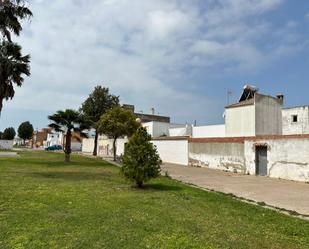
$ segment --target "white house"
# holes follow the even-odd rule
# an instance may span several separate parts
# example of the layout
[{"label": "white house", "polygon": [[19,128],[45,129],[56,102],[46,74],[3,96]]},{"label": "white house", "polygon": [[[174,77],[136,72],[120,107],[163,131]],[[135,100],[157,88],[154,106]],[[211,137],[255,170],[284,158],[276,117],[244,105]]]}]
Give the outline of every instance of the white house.
[{"label": "white house", "polygon": [[307,104],[306,106],[302,106],[289,108],[286,108],[282,110],[282,119],[283,133],[284,135],[297,134],[309,134],[309,107]]}]

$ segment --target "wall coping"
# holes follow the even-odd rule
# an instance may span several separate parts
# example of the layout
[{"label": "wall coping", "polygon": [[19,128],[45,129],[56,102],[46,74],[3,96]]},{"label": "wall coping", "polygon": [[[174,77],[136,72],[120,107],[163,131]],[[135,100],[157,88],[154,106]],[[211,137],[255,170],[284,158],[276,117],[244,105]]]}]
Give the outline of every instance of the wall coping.
[{"label": "wall coping", "polygon": [[174,137],[159,137],[153,138],[150,140],[155,141],[169,141],[182,140],[186,140],[186,142],[189,138],[189,136],[176,136]]},{"label": "wall coping", "polygon": [[294,135],[273,135],[261,136],[241,137],[227,137],[207,138],[189,138],[189,142],[192,143],[243,143],[246,141],[250,141],[269,140],[275,140],[294,139],[309,139],[309,134],[296,134]]}]

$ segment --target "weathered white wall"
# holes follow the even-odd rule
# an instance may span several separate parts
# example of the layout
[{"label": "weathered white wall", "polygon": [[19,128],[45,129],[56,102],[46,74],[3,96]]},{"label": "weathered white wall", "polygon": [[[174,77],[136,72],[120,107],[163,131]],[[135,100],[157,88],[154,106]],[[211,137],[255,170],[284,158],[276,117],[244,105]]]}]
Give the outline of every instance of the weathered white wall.
[{"label": "weathered white wall", "polygon": [[156,147],[162,161],[164,162],[177,164],[184,165],[188,165],[188,141],[186,140],[153,140],[152,142]]},{"label": "weathered white wall", "polygon": [[243,106],[231,108],[227,108],[225,111],[225,116],[226,136],[229,137],[236,137],[251,136],[255,136],[255,106],[253,105],[249,105],[247,106]]},{"label": "weathered white wall", "polygon": [[192,137],[195,138],[220,137],[225,137],[226,135],[225,129],[225,125],[210,125],[208,126],[203,126],[193,127],[192,132]]},{"label": "weathered white wall", "polygon": [[74,151],[82,151],[82,143],[80,142],[71,142],[71,150]]},{"label": "weathered white wall", "polygon": [[245,156],[247,171],[247,173],[255,175],[256,171],[256,164],[255,160],[256,154],[255,150],[257,145],[264,145],[268,146],[268,151],[267,155],[268,159],[268,176],[276,178],[280,178],[290,180],[309,182],[309,154],[308,150],[309,146],[309,138],[299,139],[294,139],[290,138],[288,139],[280,139],[270,140],[272,139],[250,141],[250,140],[245,141]]},{"label": "weathered white wall", "polygon": [[257,94],[255,96],[255,123],[256,121],[255,134],[256,136],[271,135],[282,135],[282,100],[269,96]]},{"label": "weathered white wall", "polygon": [[189,142],[189,164],[193,166],[207,167],[209,168],[222,170],[241,173],[245,172],[244,144],[242,143],[199,143]]},{"label": "weathered white wall", "polygon": [[82,152],[87,153],[92,153],[94,148],[94,138],[84,138],[82,141]]},{"label": "weathered white wall", "polygon": [[0,140],[0,149],[3,150],[11,150],[13,147],[13,142],[15,141],[11,140]]},{"label": "weathered white wall", "polygon": [[[113,156],[113,139],[110,139],[106,137],[104,137],[100,136],[98,142],[98,155],[103,156]],[[125,143],[129,142],[127,138],[120,138],[116,140],[116,155],[119,156],[123,155],[124,153],[124,151]]]},{"label": "weathered white wall", "polygon": [[[298,134],[309,134],[309,106],[301,106],[303,107],[299,107],[284,109],[282,111],[282,119],[283,131],[283,135]],[[292,116],[297,114],[298,118],[298,122],[293,122]]]}]

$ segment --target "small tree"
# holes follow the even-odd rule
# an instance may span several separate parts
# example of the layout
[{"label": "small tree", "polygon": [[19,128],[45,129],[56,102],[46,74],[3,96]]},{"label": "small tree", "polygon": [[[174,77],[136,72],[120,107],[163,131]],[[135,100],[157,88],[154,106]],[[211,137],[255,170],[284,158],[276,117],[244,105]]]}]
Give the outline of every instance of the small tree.
[{"label": "small tree", "polygon": [[18,129],[18,134],[19,138],[23,139],[23,143],[25,144],[25,140],[30,139],[32,138],[34,130],[32,124],[28,121],[21,123]]},{"label": "small tree", "polygon": [[109,93],[109,89],[104,87],[99,86],[98,85],[85,101],[80,109],[83,114],[91,121],[91,128],[95,128],[95,135],[94,144],[93,155],[96,156],[97,154],[98,135],[97,126],[97,122],[101,119],[99,118],[109,110],[119,105],[119,97],[116,96]]},{"label": "small tree", "polygon": [[125,177],[135,182],[138,187],[142,187],[144,182],[148,181],[152,178],[158,177],[161,171],[160,166],[162,162],[159,156],[155,146],[150,142],[151,138],[144,127],[140,127],[137,131],[132,137],[126,145],[123,160],[123,166],[121,170]]},{"label": "small tree", "polygon": [[13,127],[8,127],[10,128],[6,128],[3,133],[2,135],[2,139],[5,140],[13,140],[15,138],[16,134],[16,133]]},{"label": "small tree", "polygon": [[115,107],[102,116],[98,123],[98,132],[101,134],[107,135],[109,137],[113,139],[113,147],[114,161],[116,161],[116,142],[118,138],[125,136],[131,136],[137,130],[140,125],[136,120],[136,117],[130,110],[126,110],[120,107]]},{"label": "small tree", "polygon": [[82,134],[82,130],[89,128],[87,120],[78,112],[74,110],[68,109],[64,111],[58,111],[53,115],[47,117],[53,122],[48,126],[59,132],[62,132],[66,134],[65,137],[65,150],[64,148],[65,156],[65,162],[70,162],[71,147],[71,143],[72,133],[75,132],[79,132]]}]

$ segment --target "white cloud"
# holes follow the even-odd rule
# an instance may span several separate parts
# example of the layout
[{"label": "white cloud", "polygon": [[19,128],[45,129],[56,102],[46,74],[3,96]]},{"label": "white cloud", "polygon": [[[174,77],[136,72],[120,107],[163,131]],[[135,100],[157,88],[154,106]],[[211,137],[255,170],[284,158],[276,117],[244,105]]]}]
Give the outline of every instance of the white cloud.
[{"label": "white cloud", "polygon": [[196,101],[212,107],[218,102],[210,96],[205,96],[197,90],[192,90],[191,86],[195,82],[188,82],[186,68],[191,67],[210,67],[214,65],[222,65],[225,70],[258,70],[265,65],[265,60],[277,56],[276,49],[282,51],[286,48],[284,43],[275,44],[272,53],[260,47],[255,43],[271,33],[271,23],[258,18],[269,11],[274,10],[283,2],[279,0],[221,0],[217,1],[207,0],[203,1],[195,0],[129,0],[56,0],[52,1],[42,0],[32,0],[31,5],[34,15],[33,21],[27,25],[20,41],[32,57],[32,74],[23,88],[18,89],[16,97],[10,106],[16,108],[54,110],[67,107],[78,107],[82,100],[87,96],[94,86],[101,83],[111,88],[112,93],[120,94],[123,101],[135,103],[139,109],[160,108],[160,113],[174,115],[171,109],[186,103],[186,118],[198,114]]}]

